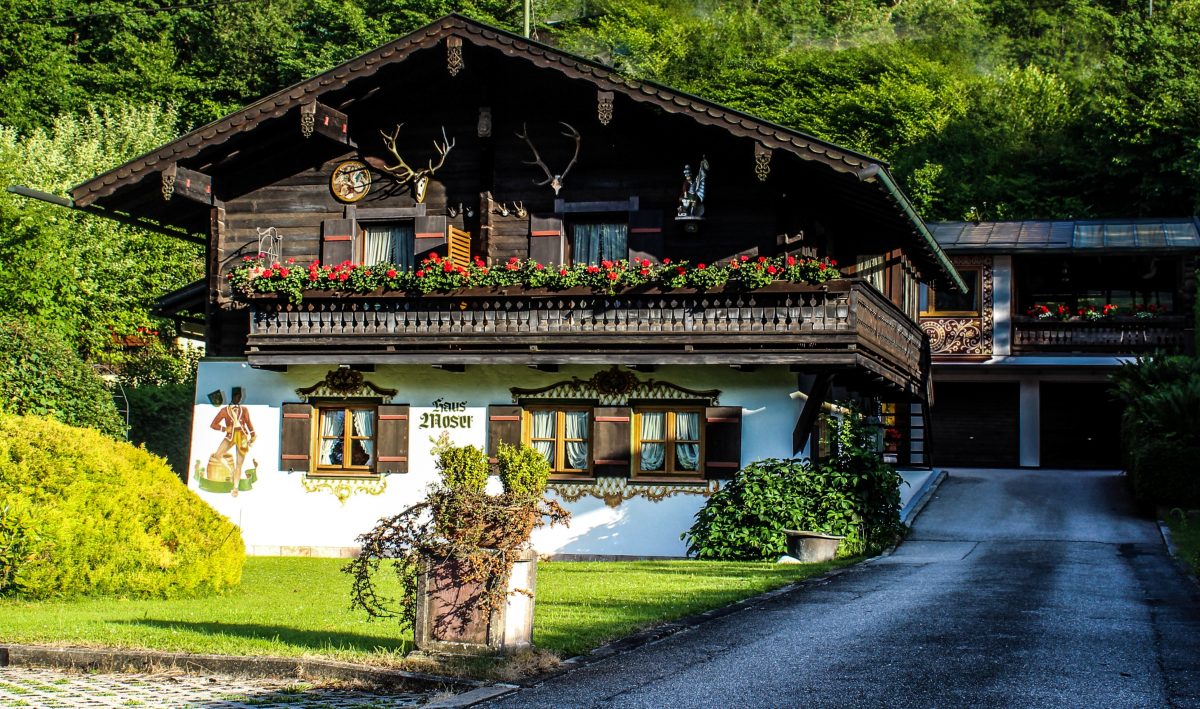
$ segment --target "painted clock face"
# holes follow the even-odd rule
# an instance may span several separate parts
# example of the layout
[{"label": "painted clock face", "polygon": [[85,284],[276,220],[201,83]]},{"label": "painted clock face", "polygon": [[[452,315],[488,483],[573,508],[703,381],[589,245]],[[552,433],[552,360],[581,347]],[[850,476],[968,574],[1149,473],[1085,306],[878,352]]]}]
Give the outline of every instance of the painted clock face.
[{"label": "painted clock face", "polygon": [[338,200],[345,202],[356,202],[366,196],[371,186],[371,178],[368,166],[362,162],[355,160],[350,160],[339,163],[333,172],[331,179],[331,191]]}]

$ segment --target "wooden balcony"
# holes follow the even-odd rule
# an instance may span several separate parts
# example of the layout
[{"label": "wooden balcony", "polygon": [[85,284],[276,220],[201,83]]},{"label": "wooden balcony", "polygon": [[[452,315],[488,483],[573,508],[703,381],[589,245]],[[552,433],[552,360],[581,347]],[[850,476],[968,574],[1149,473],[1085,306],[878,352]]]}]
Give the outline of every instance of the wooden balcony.
[{"label": "wooden balcony", "polygon": [[581,289],[555,292],[530,289],[471,289],[452,294],[412,296],[402,294],[344,295],[316,292],[306,294],[302,305],[293,305],[275,295],[252,297],[247,354],[252,365],[323,363],[360,364],[402,363],[459,364],[511,363],[530,364],[713,364],[736,365],[777,364],[862,368],[910,393],[921,393],[928,359],[926,336],[909,318],[865,282],[847,279],[816,286],[776,283],[754,292],[677,290],[665,292],[641,290],[608,295]]},{"label": "wooden balcony", "polygon": [[1149,354],[1157,351],[1186,352],[1192,343],[1193,335],[1188,318],[1180,316],[1160,316],[1146,319],[1130,318],[1117,318],[1092,321],[1075,321],[1041,320],[1025,317],[1013,317],[1013,352],[1017,354],[1059,353],[1112,354]]}]

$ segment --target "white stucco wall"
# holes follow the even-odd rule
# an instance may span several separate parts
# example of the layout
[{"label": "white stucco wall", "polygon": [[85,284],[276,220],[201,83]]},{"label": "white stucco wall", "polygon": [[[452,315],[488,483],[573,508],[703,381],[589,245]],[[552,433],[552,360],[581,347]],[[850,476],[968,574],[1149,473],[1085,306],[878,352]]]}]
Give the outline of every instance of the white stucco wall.
[{"label": "white stucco wall", "polygon": [[[333,554],[355,545],[355,538],[381,519],[420,501],[437,476],[430,452],[432,440],[441,430],[419,428],[422,413],[431,412],[434,400],[465,401],[472,426],[448,430],[453,442],[485,447],[487,430],[486,406],[513,403],[509,387],[541,387],[576,376],[585,380],[604,366],[566,366],[554,374],[517,366],[468,366],[465,373],[451,373],[424,366],[381,366],[364,378],[382,387],[398,389],[393,403],[410,405],[409,474],[385,476],[385,488],[378,494],[357,493],[340,502],[329,490],[306,491],[303,474],[280,472],[281,404],[301,401],[294,390],[320,382],[330,366],[291,367],[287,373],[257,370],[241,361],[207,361],[200,364],[194,418],[189,485],[216,509],[240,526],[251,554],[298,553]],[[686,548],[679,535],[690,526],[705,497],[697,494],[676,494],[657,501],[637,496],[610,508],[603,500],[586,495],[565,505],[574,514],[570,527],[538,530],[532,541],[540,554],[683,556]],[[763,457],[790,457],[792,432],[801,403],[788,395],[795,389],[796,376],[785,367],[764,367],[755,372],[742,372],[719,366],[664,366],[651,373],[637,373],[641,380],[653,379],[695,389],[721,389],[720,405],[743,407],[742,465]],[[255,468],[258,477],[252,489],[234,495],[200,490],[195,471],[205,465],[223,438],[211,425],[220,408],[208,403],[207,393],[220,389],[227,403],[235,385],[244,389],[244,400],[257,436],[247,455],[246,468]]]}]

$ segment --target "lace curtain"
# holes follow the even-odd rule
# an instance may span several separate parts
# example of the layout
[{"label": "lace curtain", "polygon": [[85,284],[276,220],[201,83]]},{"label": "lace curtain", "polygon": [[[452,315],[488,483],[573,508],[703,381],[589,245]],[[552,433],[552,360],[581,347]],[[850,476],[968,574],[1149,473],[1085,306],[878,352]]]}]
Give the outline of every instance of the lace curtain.
[{"label": "lace curtain", "polygon": [[628,258],[628,229],[627,224],[581,223],[572,225],[573,259],[575,263],[598,264],[605,260],[615,261]]},{"label": "lace curtain", "polygon": [[385,262],[397,265],[403,269],[411,269],[414,265],[414,225],[410,222],[384,224],[366,224],[364,231],[364,257],[363,261],[365,265],[374,265]]},{"label": "lace curtain", "polygon": [[[658,412],[642,412],[641,417],[641,439],[640,470],[645,471],[660,471],[664,470],[665,449],[664,444],[666,429],[666,412],[656,411]],[[661,442],[645,442],[655,440]]]},{"label": "lace curtain", "polygon": [[698,441],[693,443],[675,443],[675,469],[683,471],[697,471],[700,451],[699,413],[695,412],[681,412],[675,414],[675,441]]},{"label": "lace curtain", "polygon": [[565,457],[569,469],[582,470],[587,468],[588,460],[588,413],[583,411],[564,411],[565,421],[564,438],[569,439],[583,439],[576,441],[567,440],[565,444]]},{"label": "lace curtain", "polygon": [[531,439],[548,439],[546,440],[533,440],[532,444],[549,462],[551,469],[555,469],[555,423],[556,411],[535,411],[532,415],[532,424]]},{"label": "lace curtain", "polygon": [[344,418],[345,412],[341,410],[326,410],[322,412],[321,444],[320,448],[319,465],[326,466],[343,466],[343,449]]},{"label": "lace curtain", "polygon": [[[374,461],[374,418],[375,412],[371,410],[353,410],[352,415],[352,423],[355,436],[365,436],[364,440],[353,441],[358,449],[352,457],[352,464],[358,466],[362,465],[371,466]],[[361,451],[361,455],[357,455]]]}]

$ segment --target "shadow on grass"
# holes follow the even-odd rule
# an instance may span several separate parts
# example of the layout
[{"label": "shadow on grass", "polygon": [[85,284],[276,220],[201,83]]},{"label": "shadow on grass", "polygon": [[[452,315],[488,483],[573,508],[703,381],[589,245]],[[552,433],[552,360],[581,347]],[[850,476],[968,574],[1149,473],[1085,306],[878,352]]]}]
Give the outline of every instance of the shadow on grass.
[{"label": "shadow on grass", "polygon": [[181,631],[214,636],[237,637],[276,642],[287,645],[316,651],[345,650],[369,653],[379,651],[399,653],[411,650],[413,645],[410,639],[364,635],[360,634],[334,631],[303,630],[284,626],[211,622],[193,622],[169,620],[146,619],[110,621],[115,624],[140,626],[172,631]]}]

